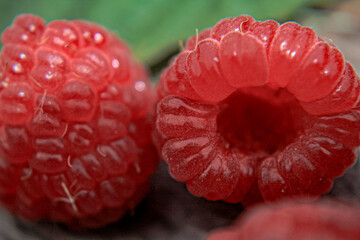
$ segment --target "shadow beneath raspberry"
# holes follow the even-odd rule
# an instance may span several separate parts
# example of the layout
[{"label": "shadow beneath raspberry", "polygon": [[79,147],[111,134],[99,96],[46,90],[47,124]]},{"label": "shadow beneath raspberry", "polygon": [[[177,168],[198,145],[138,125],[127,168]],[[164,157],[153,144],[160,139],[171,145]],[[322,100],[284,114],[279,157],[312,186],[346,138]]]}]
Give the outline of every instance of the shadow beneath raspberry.
[{"label": "shadow beneath raspberry", "polygon": [[[15,218],[11,216],[3,210],[0,211],[0,233],[1,239],[14,240],[26,239],[31,240],[36,239],[47,240],[59,239],[70,240],[87,239],[98,240],[102,239],[127,240],[138,240],[167,239],[171,240],[190,239],[203,239],[210,230],[230,224],[243,210],[241,204],[229,204],[222,202],[213,202],[200,198],[192,196],[187,190],[184,184],[177,182],[170,177],[167,167],[162,163],[152,179],[152,185],[150,190],[143,202],[136,208],[132,214],[126,215],[123,219],[104,228],[79,232],[70,231],[64,225],[46,222],[33,223]],[[325,196],[346,198],[360,201],[360,165],[358,160],[357,163],[351,168],[341,177],[335,180],[334,188]]]},{"label": "shadow beneath raspberry", "polygon": [[0,227],[0,235],[12,240],[29,239],[67,239],[71,240],[80,239],[122,239],[126,240],[145,239],[167,239],[171,240],[184,239],[203,239],[210,230],[220,227],[228,225],[244,210],[240,204],[229,204],[222,202],[213,202],[191,195],[183,184],[172,179],[165,164],[161,163],[158,170],[152,179],[151,189],[141,204],[135,209],[133,213],[126,215],[123,219],[104,228],[79,232],[70,231],[64,225],[45,222],[33,223],[11,217],[2,210],[0,220],[3,224]]},{"label": "shadow beneath raspberry", "polygon": [[[356,200],[360,202],[360,169],[359,156],[355,164],[345,172],[345,174],[339,178],[335,180],[334,185],[331,191],[327,194],[326,195],[330,197],[339,197],[348,199],[352,200]],[[358,151],[358,155],[360,154]]]},{"label": "shadow beneath raspberry", "polygon": [[[152,185],[150,190],[143,202],[135,209],[133,213],[127,215],[121,220],[106,227],[100,229],[77,232],[72,231],[60,224],[45,222],[33,223],[15,218],[11,216],[3,210],[0,211],[0,233],[1,239],[14,240],[21,240],[25,239],[30,240],[36,239],[47,240],[59,239],[70,240],[88,239],[97,240],[103,239],[124,240],[139,240],[166,239],[170,240],[191,239],[203,239],[210,230],[220,227],[229,225],[244,210],[240,204],[229,204],[222,202],[213,202],[200,198],[192,196],[187,190],[184,184],[177,182],[170,177],[168,170],[165,164],[161,163],[158,170],[152,179]],[[346,198],[360,201],[360,165],[358,160],[357,163],[352,167],[341,177],[335,180],[334,186],[330,193],[324,196]]]}]

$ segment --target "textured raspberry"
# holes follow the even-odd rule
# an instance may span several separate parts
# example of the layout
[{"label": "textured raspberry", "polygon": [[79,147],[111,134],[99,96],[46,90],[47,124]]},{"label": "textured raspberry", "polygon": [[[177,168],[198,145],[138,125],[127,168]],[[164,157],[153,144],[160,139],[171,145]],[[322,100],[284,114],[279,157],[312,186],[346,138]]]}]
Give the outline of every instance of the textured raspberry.
[{"label": "textured raspberry", "polygon": [[344,203],[332,201],[321,201],[310,205],[293,202],[284,202],[274,205],[261,206],[250,210],[242,216],[231,226],[227,228],[216,230],[206,239],[209,240],[274,240],[272,239],[283,240],[291,239],[298,240],[318,239],[327,240],[340,240],[344,239],[351,240],[355,240],[360,239],[360,230],[359,226],[360,218],[360,205],[352,203]]},{"label": "textured raspberry", "polygon": [[0,56],[1,76],[0,99],[0,135],[1,139],[0,158],[0,199],[5,207],[16,214],[31,220],[44,219],[63,222],[73,227],[99,227],[118,219],[128,210],[134,208],[146,192],[148,176],[154,171],[157,161],[156,152],[151,143],[153,96],[144,68],[135,61],[126,45],[114,35],[107,30],[94,24],[76,20],[72,21],[56,20],[46,25],[41,18],[31,15],[21,15],[14,20],[13,25],[5,30],[2,35],[3,48]]},{"label": "textured raspberry", "polygon": [[156,129],[153,137],[163,158],[168,164],[171,175],[176,179],[186,183],[190,192],[197,196],[202,196],[210,200],[222,200],[247,204],[262,200],[271,201],[286,197],[315,198],[331,189],[334,178],[341,176],[354,162],[356,158],[355,148],[360,145],[359,78],[351,64],[346,62],[338,49],[318,38],[312,29],[290,22],[281,25],[271,20],[260,22],[249,16],[223,19],[211,29],[207,29],[189,40],[185,48],[162,74],[157,88],[158,98]]}]

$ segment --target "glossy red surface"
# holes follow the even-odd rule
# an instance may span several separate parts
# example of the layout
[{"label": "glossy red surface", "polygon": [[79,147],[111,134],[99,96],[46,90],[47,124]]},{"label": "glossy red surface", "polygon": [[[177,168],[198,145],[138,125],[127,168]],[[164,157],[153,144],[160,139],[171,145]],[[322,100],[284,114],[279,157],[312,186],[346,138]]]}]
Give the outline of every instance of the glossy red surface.
[{"label": "glossy red surface", "polygon": [[340,51],[333,44],[329,44],[318,38],[313,30],[293,22],[285,23],[281,25],[273,21],[259,22],[248,16],[240,16],[221,20],[213,27],[190,39],[186,47],[162,74],[157,91],[159,100],[157,110],[156,131],[153,135],[163,159],[169,164],[169,171],[176,180],[186,182],[189,191],[195,195],[204,197],[210,200],[222,200],[232,202],[241,202],[246,205],[261,201],[273,201],[283,198],[292,198],[299,197],[313,199],[329,191],[332,187],[334,178],[341,176],[356,160],[355,148],[359,145],[360,115],[356,107],[359,101],[359,78],[350,63],[346,62]]}]

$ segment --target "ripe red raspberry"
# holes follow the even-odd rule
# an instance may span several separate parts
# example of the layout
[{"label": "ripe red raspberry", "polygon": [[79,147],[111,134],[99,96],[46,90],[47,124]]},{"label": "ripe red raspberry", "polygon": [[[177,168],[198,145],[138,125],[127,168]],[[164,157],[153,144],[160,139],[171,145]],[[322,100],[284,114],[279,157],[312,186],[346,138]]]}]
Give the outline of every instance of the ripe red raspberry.
[{"label": "ripe red raspberry", "polygon": [[217,230],[211,233],[207,240],[271,240],[275,239],[280,240],[286,240],[290,239],[299,240],[317,239],[328,240],[356,240],[360,239],[360,205],[352,203],[343,203],[332,201],[324,201],[308,205],[292,202],[287,202],[271,205],[260,206],[250,210],[242,216],[230,227]]},{"label": "ripe red raspberry", "polygon": [[211,29],[205,30],[188,41],[186,47],[162,74],[157,90],[159,98],[157,113],[156,131],[153,136],[164,160],[168,163],[171,175],[179,181],[186,182],[189,191],[197,196],[202,196],[210,200],[222,200],[247,204],[261,200],[270,201],[285,197],[302,197],[315,198],[331,189],[334,178],[339,177],[356,159],[355,148],[360,145],[359,78],[351,64],[345,61],[340,51],[334,46],[317,37],[312,29],[290,22],[281,25],[271,20],[260,22],[249,16],[223,19]]},{"label": "ripe red raspberry", "polygon": [[129,209],[133,209],[146,192],[148,176],[154,171],[157,159],[154,148],[151,144],[153,94],[144,69],[135,61],[126,45],[108,30],[94,24],[77,20],[73,21],[57,20],[46,25],[43,19],[33,15],[21,15],[14,20],[13,24],[2,33],[3,48],[0,56],[1,76],[0,99],[0,200],[5,207],[16,214],[31,220],[44,219],[63,222],[71,226],[88,227],[99,227],[118,219]]}]

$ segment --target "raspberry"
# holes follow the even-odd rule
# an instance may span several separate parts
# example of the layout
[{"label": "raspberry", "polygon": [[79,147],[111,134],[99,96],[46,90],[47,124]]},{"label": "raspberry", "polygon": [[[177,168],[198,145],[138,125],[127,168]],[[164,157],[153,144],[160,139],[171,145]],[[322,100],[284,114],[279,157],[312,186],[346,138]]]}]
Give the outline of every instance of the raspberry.
[{"label": "raspberry", "polygon": [[43,19],[33,15],[26,14],[18,16],[14,21],[13,25],[5,30],[2,35],[3,48],[0,56],[1,76],[0,99],[0,200],[5,207],[15,214],[31,220],[46,219],[65,223],[72,227],[100,227],[118,219],[128,211],[135,207],[147,191],[148,177],[154,170],[157,162],[156,151],[151,142],[151,136],[153,121],[153,94],[144,68],[134,60],[126,44],[109,31],[92,23],[77,20],[73,21],[57,20],[46,25]]},{"label": "raspberry", "polygon": [[204,197],[210,200],[222,200],[233,203],[241,202],[246,205],[259,201],[273,201],[283,198],[292,198],[299,197],[313,199],[330,190],[336,177],[340,176],[355,162],[356,156],[355,148],[360,145],[359,78],[351,64],[345,60],[338,49],[319,38],[311,28],[303,27],[293,22],[288,22],[281,25],[274,21],[256,21],[250,16],[223,19],[211,29],[207,29],[188,41],[185,49],[176,57],[162,74],[157,88],[158,98],[156,128],[153,137],[163,158],[168,164],[171,175],[179,181],[186,182],[188,190],[194,195]]},{"label": "raspberry", "polygon": [[344,203],[333,201],[322,201],[312,204],[307,204],[292,202],[284,202],[273,205],[259,206],[248,211],[236,221],[232,226],[213,231],[207,239],[212,240],[222,239],[233,240],[246,239],[267,240],[276,239],[280,240],[291,239],[297,240],[312,239],[336,240],[345,239],[351,240],[360,239],[360,231],[359,227],[360,217],[360,205],[352,203]]}]

